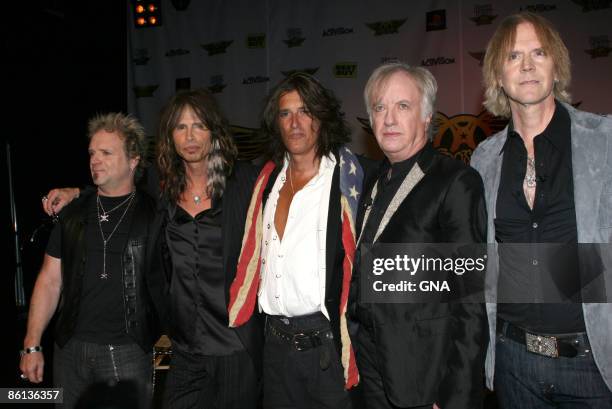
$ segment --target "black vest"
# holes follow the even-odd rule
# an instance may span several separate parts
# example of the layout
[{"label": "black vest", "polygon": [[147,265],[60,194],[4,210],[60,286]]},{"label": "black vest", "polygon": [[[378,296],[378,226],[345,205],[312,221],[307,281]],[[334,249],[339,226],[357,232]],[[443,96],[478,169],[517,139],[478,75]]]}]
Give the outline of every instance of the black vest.
[{"label": "black vest", "polygon": [[[152,301],[160,292],[158,270],[152,262],[153,256],[151,242],[156,238],[148,236],[154,229],[156,209],[153,199],[141,192],[137,192],[135,206],[126,244],[123,252],[122,261],[123,295],[126,333],[145,351],[150,351],[153,345],[160,335],[158,317]],[[62,348],[73,335],[79,310],[83,277],[87,258],[87,247],[85,241],[87,208],[95,198],[95,191],[89,189],[82,193],[80,198],[69,205],[60,215],[61,232],[62,289],[56,326],[56,342]]]}]

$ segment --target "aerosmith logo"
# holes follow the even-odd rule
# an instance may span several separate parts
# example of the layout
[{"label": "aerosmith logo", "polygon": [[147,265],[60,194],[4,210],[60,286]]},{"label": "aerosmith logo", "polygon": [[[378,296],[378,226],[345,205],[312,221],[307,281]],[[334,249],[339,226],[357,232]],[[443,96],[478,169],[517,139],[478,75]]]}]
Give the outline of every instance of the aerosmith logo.
[{"label": "aerosmith logo", "polygon": [[493,116],[486,111],[482,111],[479,115],[464,114],[460,114],[450,117],[441,112],[437,112],[432,122],[434,135],[433,140],[433,146],[440,152],[446,155],[463,161],[468,164],[472,153],[478,144],[487,137],[500,131],[507,125],[507,120],[501,119]]}]

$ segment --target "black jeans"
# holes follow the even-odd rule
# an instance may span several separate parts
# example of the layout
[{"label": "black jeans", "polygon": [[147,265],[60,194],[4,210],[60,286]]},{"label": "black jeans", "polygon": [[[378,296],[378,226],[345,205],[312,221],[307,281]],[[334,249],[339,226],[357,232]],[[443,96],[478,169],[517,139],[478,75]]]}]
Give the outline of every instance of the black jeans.
[{"label": "black jeans", "polygon": [[[310,409],[314,408],[347,409],[352,407],[348,393],[344,388],[344,382],[343,369],[333,339],[326,340],[319,346],[300,351],[290,344],[271,333],[269,328],[271,319],[279,319],[268,315],[266,325],[266,333],[263,362],[264,372],[264,409]],[[284,318],[276,323],[285,326],[284,331],[289,332],[296,332],[318,330],[329,330],[330,326],[329,321],[322,313],[302,317]],[[321,364],[322,355],[324,361],[329,365]]]},{"label": "black jeans", "polygon": [[228,356],[208,356],[191,354],[174,349],[165,386],[164,409],[212,408],[219,409],[249,409],[258,407],[260,395],[260,390],[256,373],[251,357],[246,351],[240,351]]},{"label": "black jeans", "polygon": [[[499,334],[496,341],[495,388],[500,409],[537,409],[552,408],[575,409],[612,409],[612,393],[605,384],[597,368],[590,350],[572,358],[564,357],[552,358],[528,352],[525,345]],[[586,334],[581,336],[581,343],[585,345],[587,341]]]},{"label": "black jeans", "polygon": [[[110,405],[113,401],[120,402],[125,401],[125,396],[120,396],[125,389],[118,387],[113,389],[112,385],[119,385],[132,384],[130,389],[134,391],[137,402],[137,407],[146,408],[150,407],[152,397],[153,351],[145,352],[136,344],[114,345],[89,343],[77,340],[73,338],[62,348],[56,345],[54,355],[54,386],[63,388],[63,405],[58,406],[64,409],[71,409],[75,407],[82,396],[88,392],[101,390],[96,388],[97,383],[104,385],[104,398]],[[83,405],[81,400],[79,407]]]}]

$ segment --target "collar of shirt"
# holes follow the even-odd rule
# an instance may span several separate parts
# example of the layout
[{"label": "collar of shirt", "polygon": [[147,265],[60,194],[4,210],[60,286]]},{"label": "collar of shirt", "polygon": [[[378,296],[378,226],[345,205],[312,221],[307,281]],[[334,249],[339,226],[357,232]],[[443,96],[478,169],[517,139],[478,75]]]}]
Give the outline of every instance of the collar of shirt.
[{"label": "collar of shirt", "polygon": [[[534,138],[534,144],[536,140],[545,139],[556,149],[562,151],[570,144],[570,131],[571,121],[567,109],[555,99],[555,111],[551,120],[543,132]],[[520,134],[514,130],[513,122],[511,118],[508,124],[508,137],[500,153],[504,152],[512,141],[521,138]]]},{"label": "collar of shirt", "polygon": [[[318,182],[322,177],[324,177],[326,172],[333,171],[333,169],[336,164],[335,158],[332,154],[322,156],[320,161],[319,168],[317,174],[303,187],[306,188],[312,186]],[[287,171],[289,164],[289,156],[288,152],[285,156],[283,163],[283,167],[280,173],[279,172],[279,176],[283,175],[283,182],[287,177]],[[283,184],[278,187],[277,193],[282,188]]]},{"label": "collar of shirt", "polygon": [[259,309],[271,315],[299,316],[319,311],[328,316],[324,305],[326,274],[326,243],[327,221],[331,184],[336,160],[332,155],[321,157],[318,174],[311,179],[294,197],[291,203],[282,241],[278,238],[274,223],[276,207],[280,191],[287,179],[288,160],[286,159],[282,170],[277,176],[264,209],[263,218],[264,227],[262,249],[262,280],[259,293]]},{"label": "collar of shirt", "polygon": [[[402,161],[391,164],[387,158],[385,158],[381,165],[380,172],[378,178],[379,182],[387,184],[392,181],[398,178],[403,178],[412,168],[414,164],[418,159],[421,154],[425,148],[424,146],[423,148],[409,158]],[[388,178],[389,170],[391,172],[391,176],[392,177]]]}]

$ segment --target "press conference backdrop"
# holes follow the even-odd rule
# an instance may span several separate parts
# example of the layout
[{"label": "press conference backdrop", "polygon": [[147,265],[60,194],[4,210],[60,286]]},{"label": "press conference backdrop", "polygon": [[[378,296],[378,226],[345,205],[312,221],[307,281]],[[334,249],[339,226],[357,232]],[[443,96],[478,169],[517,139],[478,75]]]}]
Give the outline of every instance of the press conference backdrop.
[{"label": "press conference backdrop", "polygon": [[257,141],[252,134],[259,126],[259,117],[265,96],[278,81],[296,70],[308,72],[334,91],[343,103],[346,118],[353,130],[352,148],[357,152],[379,155],[369,128],[362,95],[364,86],[371,71],[381,63],[397,60],[428,68],[435,75],[439,86],[434,143],[437,149],[466,161],[479,141],[503,127],[506,123],[485,113],[482,105],[481,64],[487,42],[503,17],[524,10],[538,13],[550,20],[560,31],[570,51],[573,77],[571,88],[573,103],[581,109],[599,113],[612,113],[612,23],[611,0],[505,1],[492,2],[459,0],[420,1],[412,0],[318,0],[310,1],[262,0],[164,0],[156,3],[159,27],[136,28],[135,1],[128,2],[128,106],[145,124],[148,135],[155,135],[159,113],[165,102],[179,89],[204,87],[214,93],[229,120],[246,156],[257,153]]}]

